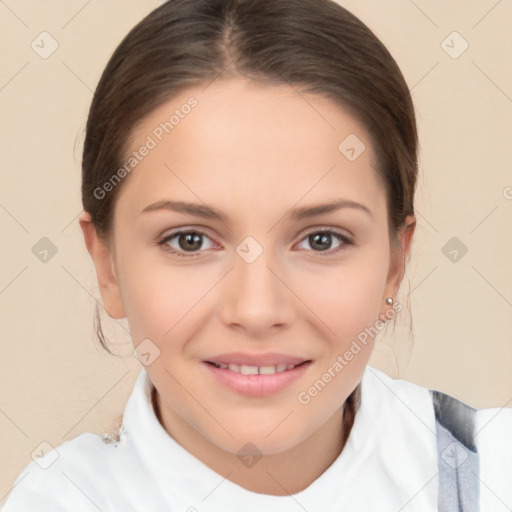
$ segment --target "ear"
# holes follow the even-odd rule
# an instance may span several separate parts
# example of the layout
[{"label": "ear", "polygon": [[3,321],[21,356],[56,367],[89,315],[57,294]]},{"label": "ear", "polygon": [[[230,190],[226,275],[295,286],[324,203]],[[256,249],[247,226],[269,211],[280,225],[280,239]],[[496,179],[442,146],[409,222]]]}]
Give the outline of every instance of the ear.
[{"label": "ear", "polygon": [[100,292],[104,306],[110,317],[117,319],[123,318],[126,316],[118,282],[115,270],[114,257],[111,250],[98,235],[96,228],[92,222],[90,214],[84,211],[79,218],[79,222],[84,238],[85,244],[95,266]]},{"label": "ear", "polygon": [[383,299],[384,304],[387,297],[395,298],[405,273],[405,265],[411,251],[412,240],[416,225],[416,220],[414,214],[406,218],[404,225],[400,229],[397,235],[397,243],[391,245],[391,255],[389,272]]}]

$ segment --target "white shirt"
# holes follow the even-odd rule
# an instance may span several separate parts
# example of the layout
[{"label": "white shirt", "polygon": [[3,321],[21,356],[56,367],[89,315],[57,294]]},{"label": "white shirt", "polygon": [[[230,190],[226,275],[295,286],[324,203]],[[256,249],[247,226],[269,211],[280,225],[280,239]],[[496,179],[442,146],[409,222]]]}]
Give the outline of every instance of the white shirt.
[{"label": "white shirt", "polygon": [[[153,410],[151,399],[152,384],[143,367],[125,409],[120,440],[107,444],[98,434],[84,433],[58,447],[35,461],[30,462],[18,477],[1,512],[109,511],[250,512],[380,511],[423,512],[437,510],[438,474],[434,411],[429,390],[402,380],[395,380],[380,371],[368,366],[363,373],[361,403],[348,440],[341,454],[323,474],[304,490],[290,496],[272,496],[251,492],[229,481],[209,468],[174,441],[160,424]],[[476,413],[475,442],[480,458],[480,511],[504,512],[512,510],[512,409],[491,408]]]}]

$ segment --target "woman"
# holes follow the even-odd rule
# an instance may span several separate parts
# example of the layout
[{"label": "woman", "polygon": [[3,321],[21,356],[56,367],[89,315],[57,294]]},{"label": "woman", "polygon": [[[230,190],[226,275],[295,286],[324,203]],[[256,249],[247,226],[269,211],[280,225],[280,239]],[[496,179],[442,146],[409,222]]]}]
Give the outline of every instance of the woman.
[{"label": "woman", "polygon": [[169,0],[139,23],[120,44],[103,73],[90,109],[83,158],[83,213],[79,219],[86,246],[94,262],[104,306],[112,318],[127,318],[136,354],[143,367],[125,412],[118,439],[107,444],[94,434],[83,434],[61,446],[24,470],[3,510],[308,510],[481,510],[512,503],[510,491],[511,411],[477,411],[449,396],[391,378],[367,365],[378,333],[403,307],[397,299],[415,228],[414,197],[417,175],[417,134],[412,100],[401,72],[384,46],[363,23],[331,0]]}]

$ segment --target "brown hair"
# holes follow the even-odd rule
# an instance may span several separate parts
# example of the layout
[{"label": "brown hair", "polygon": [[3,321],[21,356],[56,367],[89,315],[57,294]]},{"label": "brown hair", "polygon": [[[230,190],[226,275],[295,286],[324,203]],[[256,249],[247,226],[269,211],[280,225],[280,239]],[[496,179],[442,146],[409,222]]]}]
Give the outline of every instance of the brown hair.
[{"label": "brown hair", "polygon": [[[208,83],[220,77],[242,77],[266,85],[292,85],[304,93],[319,93],[350,109],[371,133],[378,158],[378,175],[386,190],[391,243],[395,243],[398,230],[404,225],[406,217],[414,214],[413,202],[417,176],[417,130],[412,100],[406,83],[396,63],[385,47],[366,25],[332,0],[170,0],[152,12],[130,31],[114,52],[103,73],[96,89],[88,117],[82,167],[82,198],[84,211],[89,212],[99,235],[107,242],[111,232],[114,206],[123,181],[99,200],[94,191],[107,182],[122,164],[130,137],[137,124],[157,107],[188,87]],[[101,343],[108,351],[101,328],[98,323],[97,330]]]}]

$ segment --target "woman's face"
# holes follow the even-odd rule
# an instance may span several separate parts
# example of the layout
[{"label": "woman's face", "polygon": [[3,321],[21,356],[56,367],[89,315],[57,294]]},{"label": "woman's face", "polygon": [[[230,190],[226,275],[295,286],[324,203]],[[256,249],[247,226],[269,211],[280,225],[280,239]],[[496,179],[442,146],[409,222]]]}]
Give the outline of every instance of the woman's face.
[{"label": "woman's face", "polygon": [[249,442],[263,453],[277,453],[298,445],[335,417],[341,419],[342,404],[360,380],[373,348],[373,337],[363,334],[390,308],[384,298],[395,295],[399,281],[391,263],[385,192],[375,173],[376,160],[368,132],[352,116],[322,96],[301,94],[291,87],[261,87],[238,79],[212,82],[207,88],[190,88],[150,114],[136,130],[128,153],[138,162],[124,179],[115,208],[111,266],[117,284],[101,292],[110,315],[127,318],[135,347],[139,347],[148,374],[157,389],[161,414],[167,429],[184,445],[197,435],[234,454]]}]

